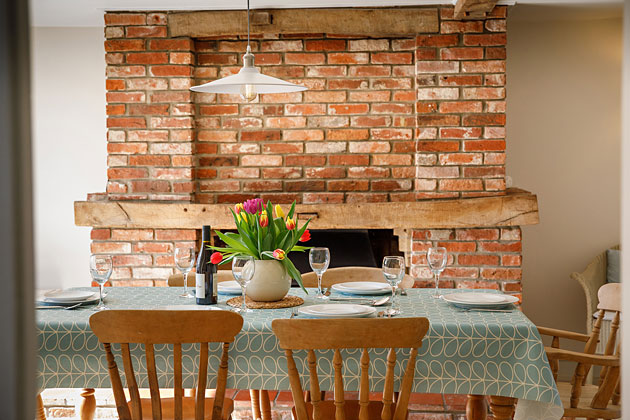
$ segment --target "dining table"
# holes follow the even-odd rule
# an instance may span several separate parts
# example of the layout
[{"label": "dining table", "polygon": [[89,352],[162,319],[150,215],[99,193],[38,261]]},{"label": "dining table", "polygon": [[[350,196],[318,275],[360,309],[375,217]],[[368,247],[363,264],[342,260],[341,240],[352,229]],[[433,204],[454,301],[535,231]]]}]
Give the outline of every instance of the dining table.
[{"label": "dining table", "polygon": [[[490,410],[496,420],[513,418],[520,420],[556,420],[562,418],[563,408],[541,338],[535,326],[518,308],[505,312],[466,310],[452,306],[443,300],[433,298],[433,289],[406,289],[406,296],[399,296],[400,317],[427,317],[431,325],[418,352],[412,393],[468,394],[467,414],[469,419],[484,419],[486,415],[486,396],[490,396]],[[91,306],[83,306],[72,310],[54,309],[37,310],[38,346],[37,366],[39,391],[49,388],[83,388],[87,403],[82,419],[89,419],[94,388],[110,388],[105,351],[89,327],[89,318],[94,313]],[[274,319],[291,318],[292,308],[278,309],[260,309],[244,315],[244,326],[229,349],[228,388],[259,390],[290,390],[285,354],[272,331],[271,324]],[[180,309],[229,310],[226,301],[233,296],[219,294],[219,304],[209,306],[194,305],[194,300],[179,297],[182,288],[142,287],[116,287],[107,289],[106,305],[112,309],[176,310]],[[172,348],[168,345],[155,345],[159,385],[164,388],[173,387],[172,362]],[[370,391],[382,391],[384,383],[387,349],[370,349]],[[360,381],[360,350],[347,350],[344,356],[344,383],[346,391],[357,391]],[[183,348],[183,387],[194,388],[198,353],[192,344]],[[330,363],[319,363],[320,390],[333,390],[334,380],[331,351],[323,351],[318,357],[320,361],[330,359]],[[148,387],[144,348],[138,344],[131,347],[139,387]],[[219,343],[210,346],[208,387],[213,388],[221,349]],[[304,305],[322,303],[314,299],[315,290],[294,288],[288,293],[304,298]],[[396,368],[399,373],[409,349],[399,349]],[[299,374],[308,376],[306,364],[298,364]],[[475,292],[498,293],[490,290],[475,290]],[[471,292],[457,289],[448,293]],[[212,328],[212,325],[200,325],[199,328]]]}]

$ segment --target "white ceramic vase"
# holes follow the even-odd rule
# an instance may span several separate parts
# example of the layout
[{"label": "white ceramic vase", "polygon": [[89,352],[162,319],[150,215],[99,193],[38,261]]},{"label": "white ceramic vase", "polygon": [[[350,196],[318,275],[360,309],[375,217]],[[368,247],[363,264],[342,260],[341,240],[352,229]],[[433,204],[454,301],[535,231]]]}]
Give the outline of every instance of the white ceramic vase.
[{"label": "white ceramic vase", "polygon": [[254,276],[248,285],[246,291],[247,296],[253,300],[263,302],[278,301],[284,298],[287,294],[291,286],[291,278],[280,261],[274,260],[256,260]]}]

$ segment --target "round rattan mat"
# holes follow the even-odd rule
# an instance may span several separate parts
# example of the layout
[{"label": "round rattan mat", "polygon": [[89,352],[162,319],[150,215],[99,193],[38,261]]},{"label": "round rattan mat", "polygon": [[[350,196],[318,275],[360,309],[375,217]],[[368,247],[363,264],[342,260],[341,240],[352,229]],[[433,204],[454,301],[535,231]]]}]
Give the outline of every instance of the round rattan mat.
[{"label": "round rattan mat", "polygon": [[[297,296],[287,295],[282,300],[270,302],[262,302],[254,301],[249,298],[246,299],[246,304],[248,308],[253,309],[271,309],[286,308],[298,306],[304,303],[304,301],[302,298]],[[240,307],[242,304],[242,296],[238,296],[230,299],[227,302],[227,304],[233,307]]]}]

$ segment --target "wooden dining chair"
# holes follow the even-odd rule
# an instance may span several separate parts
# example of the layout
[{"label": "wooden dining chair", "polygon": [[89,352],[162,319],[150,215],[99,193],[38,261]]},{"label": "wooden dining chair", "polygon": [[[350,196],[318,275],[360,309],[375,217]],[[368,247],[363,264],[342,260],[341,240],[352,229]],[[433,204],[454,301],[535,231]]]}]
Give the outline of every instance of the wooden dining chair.
[{"label": "wooden dining chair", "polygon": [[[271,403],[270,403],[268,391],[264,390],[250,390],[252,409],[256,419],[271,420]],[[167,283],[168,287],[183,287],[183,274],[178,273],[169,276]],[[217,270],[217,278],[218,282],[235,280],[230,270]],[[187,277],[188,287],[195,287],[195,272],[189,272]],[[188,389],[186,392],[190,392]]]},{"label": "wooden dining chair", "polygon": [[[553,337],[551,346],[545,348],[563,404],[565,417],[584,417],[588,419],[615,419],[621,417],[620,396],[620,340],[616,340],[619,327],[621,307],[621,285],[617,283],[609,283],[601,287],[598,292],[599,303],[597,306],[599,313],[590,335],[542,327],[538,327],[540,334]],[[611,326],[611,332],[603,354],[595,354],[599,337],[601,325],[606,311],[613,312],[614,316]],[[557,379],[560,360],[577,363],[571,382],[560,382]],[[585,343],[584,350],[580,352],[565,350],[560,348],[560,338],[572,340]],[[598,366],[602,367],[597,385],[586,384],[586,378],[592,366]]]},{"label": "wooden dining chair", "polygon": [[[105,348],[110,378],[118,414],[121,420],[164,419],[226,420],[231,418],[233,407],[233,400],[224,397],[228,370],[228,347],[243,326],[243,318],[238,314],[227,311],[211,311],[185,310],[179,311],[157,310],[109,310],[96,313],[89,318],[90,327]],[[174,398],[161,398],[159,389],[154,350],[154,344],[173,344]],[[200,343],[200,349],[195,397],[184,397],[182,385],[182,343]],[[142,343],[145,348],[147,373],[151,398],[140,398],[130,351],[130,343]],[[209,342],[223,342],[222,352],[218,369],[216,390],[214,398],[205,398],[208,372],[208,346]],[[114,342],[120,344],[125,375],[128,391],[131,398],[128,402],[124,392],[118,367],[115,361],[111,346]]]},{"label": "wooden dining chair", "polygon": [[[352,267],[341,267],[328,269],[324,274],[322,278],[322,287],[330,287],[336,283],[366,281],[381,282],[386,283],[381,269],[374,267],[362,267],[354,266]],[[304,287],[317,287],[317,275],[313,272],[302,274],[302,280]],[[399,286],[401,288],[413,288],[414,284],[414,278],[406,273]]]},{"label": "wooden dining chair", "polygon": [[[408,403],[414,378],[416,357],[422,341],[429,327],[428,318],[399,318],[393,319],[279,319],[272,321],[272,329],[286,355],[289,380],[294,401],[293,415],[296,420],[343,420],[348,419],[371,420],[375,419],[388,420],[404,420],[407,416]],[[344,392],[341,349],[363,349],[360,361],[361,370],[359,400],[345,400]],[[370,361],[368,352],[369,348],[389,348],[387,359],[382,401],[369,401],[369,365]],[[317,357],[314,350],[330,350],[335,350],[332,362],[334,373],[334,401],[322,400],[317,370]],[[297,350],[307,350],[305,365],[308,365],[310,381],[310,401],[305,401],[302,387],[293,352]],[[407,348],[411,349],[403,375],[398,396],[394,404],[394,370],[396,359],[396,348]]]},{"label": "wooden dining chair", "polygon": [[[177,273],[172,275],[168,277],[167,283],[168,287],[184,287],[183,278],[183,274]],[[231,270],[218,270],[216,276],[218,282],[229,281],[234,280]],[[196,273],[191,271],[187,276],[188,287],[195,287],[196,283]]]}]

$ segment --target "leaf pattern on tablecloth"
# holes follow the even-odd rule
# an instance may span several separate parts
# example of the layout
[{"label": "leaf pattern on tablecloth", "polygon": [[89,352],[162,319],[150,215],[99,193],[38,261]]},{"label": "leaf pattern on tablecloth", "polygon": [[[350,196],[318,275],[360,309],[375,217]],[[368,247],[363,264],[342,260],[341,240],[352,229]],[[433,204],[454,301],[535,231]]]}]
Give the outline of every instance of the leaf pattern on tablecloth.
[{"label": "leaf pattern on tablecloth", "polygon": [[[465,312],[454,309],[442,300],[433,299],[428,289],[410,289],[407,297],[401,297],[401,317],[423,316],[429,319],[430,327],[418,355],[413,392],[497,395],[518,398],[517,419],[560,419],[563,410],[542,342],[535,326],[519,310],[509,313]],[[71,311],[55,310],[37,310],[38,340],[38,388],[95,388],[110,387],[104,352],[87,321],[92,313],[90,306]],[[259,310],[245,316],[244,327],[230,348],[228,388],[289,390],[285,356],[271,330],[272,319],[289,317],[291,309]],[[190,301],[178,297],[179,288],[110,288],[106,304],[115,309],[159,309],[171,305],[191,305]],[[160,387],[173,387],[172,345],[156,345],[156,362]],[[358,390],[360,377],[359,350],[343,351],[345,390]],[[370,354],[371,390],[381,391],[384,384],[386,349],[371,349]],[[193,345],[183,345],[183,371],[184,387],[194,387],[198,362],[198,347]],[[318,352],[318,368],[322,390],[331,390],[333,386],[332,351]],[[132,344],[132,356],[139,387],[148,387],[144,347]],[[220,352],[220,344],[210,345],[208,388],[214,386]],[[296,352],[296,360],[306,388],[308,383],[307,367],[304,362],[306,352]],[[399,350],[396,366],[397,378],[407,360],[408,350]],[[291,293],[305,298],[306,304],[313,304],[312,293],[308,297],[300,289],[292,289]],[[230,297],[219,295],[220,307],[227,308],[225,301]]]}]

